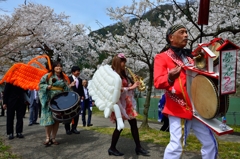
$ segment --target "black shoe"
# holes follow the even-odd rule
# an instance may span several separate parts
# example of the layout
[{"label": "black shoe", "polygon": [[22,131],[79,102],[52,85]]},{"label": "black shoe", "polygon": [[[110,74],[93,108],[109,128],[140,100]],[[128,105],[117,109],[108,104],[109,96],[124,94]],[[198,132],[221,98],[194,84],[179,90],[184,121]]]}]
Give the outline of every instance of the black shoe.
[{"label": "black shoe", "polygon": [[32,126],[34,124],[28,124],[28,126]]},{"label": "black shoe", "polygon": [[93,126],[93,124],[89,124],[87,125],[88,127]]},{"label": "black shoe", "polygon": [[80,134],[80,132],[75,129],[70,131],[75,134]]},{"label": "black shoe", "polygon": [[40,123],[36,122],[32,124],[38,125]]},{"label": "black shoe", "polygon": [[125,155],[117,150],[114,151],[109,148],[108,151],[109,156],[110,155],[118,156],[122,156]]},{"label": "black shoe", "polygon": [[21,133],[17,133],[16,137],[19,138],[24,138],[24,137]]},{"label": "black shoe", "polygon": [[67,130],[66,133],[67,135],[71,135],[73,133],[69,130]]},{"label": "black shoe", "polygon": [[13,134],[9,134],[8,139],[10,140],[14,139],[14,138]]},{"label": "black shoe", "polygon": [[135,151],[138,156],[140,154],[144,156],[148,156],[149,151],[147,151],[141,147],[142,148],[137,149],[136,147]]},{"label": "black shoe", "polygon": [[44,146],[47,147],[51,146],[52,142],[52,141],[48,139],[42,144],[46,145]]}]

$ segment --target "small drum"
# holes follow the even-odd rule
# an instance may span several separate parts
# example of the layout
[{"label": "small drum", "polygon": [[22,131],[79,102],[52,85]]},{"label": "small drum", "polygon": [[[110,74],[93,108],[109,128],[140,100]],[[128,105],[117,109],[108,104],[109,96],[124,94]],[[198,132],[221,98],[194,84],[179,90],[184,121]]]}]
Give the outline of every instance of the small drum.
[{"label": "small drum", "polygon": [[53,116],[54,119],[62,122],[63,121],[68,121],[75,117],[75,116],[79,115],[80,109],[80,105],[79,103],[80,99],[79,95],[75,92],[61,92],[53,97],[50,101],[50,108],[52,112]]},{"label": "small drum", "polygon": [[200,116],[206,119],[211,119],[224,116],[228,110],[229,104],[229,96],[227,95],[221,95],[219,96],[217,85],[218,85],[218,80],[207,77],[203,75],[197,75],[197,76],[193,78],[191,86],[191,95],[195,110],[197,111]]},{"label": "small drum", "polygon": [[225,41],[221,38],[216,38],[212,40],[211,41],[208,46],[208,48],[217,56],[213,59],[214,65],[215,66],[219,64],[219,51],[216,51],[218,47],[220,47],[224,42]]}]

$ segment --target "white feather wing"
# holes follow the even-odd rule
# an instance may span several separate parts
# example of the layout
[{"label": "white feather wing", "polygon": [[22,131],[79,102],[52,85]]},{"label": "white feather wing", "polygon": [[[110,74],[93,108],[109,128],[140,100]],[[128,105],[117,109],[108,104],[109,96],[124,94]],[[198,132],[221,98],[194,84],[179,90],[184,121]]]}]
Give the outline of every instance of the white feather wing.
[{"label": "white feather wing", "polygon": [[92,80],[89,81],[88,90],[89,88],[89,93],[92,97],[93,100],[95,100],[95,104],[98,108],[99,110],[104,111],[104,114],[106,118],[110,116],[111,112],[114,111],[114,103],[115,105],[118,101],[120,97],[122,81],[119,75],[114,71],[112,69],[109,65],[103,65],[105,66],[100,66],[96,72],[94,74]]}]

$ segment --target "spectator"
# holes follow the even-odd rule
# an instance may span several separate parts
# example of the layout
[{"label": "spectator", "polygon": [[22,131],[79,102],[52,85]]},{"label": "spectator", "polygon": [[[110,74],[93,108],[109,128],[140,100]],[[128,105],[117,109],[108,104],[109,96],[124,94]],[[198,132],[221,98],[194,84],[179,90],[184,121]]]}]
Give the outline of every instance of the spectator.
[{"label": "spectator", "polygon": [[86,110],[88,111],[88,115],[87,126],[93,126],[93,124],[91,124],[92,108],[93,102],[92,104],[92,99],[89,95],[88,88],[87,90],[88,82],[87,80],[83,80],[82,82],[84,93],[84,100],[81,102],[83,102],[82,105],[82,118],[83,126],[86,126]]},{"label": "spectator", "polygon": [[39,107],[40,103],[38,93],[38,91],[34,90],[29,90],[28,92],[30,99],[29,111],[30,111],[29,121],[29,125],[27,126],[32,126],[34,124],[40,124],[37,122],[38,116]]}]

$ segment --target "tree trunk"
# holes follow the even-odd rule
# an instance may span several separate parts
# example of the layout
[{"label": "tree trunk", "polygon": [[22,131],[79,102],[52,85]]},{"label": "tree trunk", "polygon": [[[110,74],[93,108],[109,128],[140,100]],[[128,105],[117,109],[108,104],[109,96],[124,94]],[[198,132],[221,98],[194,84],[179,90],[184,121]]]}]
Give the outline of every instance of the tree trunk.
[{"label": "tree trunk", "polygon": [[147,94],[144,106],[143,117],[143,121],[140,127],[142,129],[148,129],[150,128],[148,124],[148,113],[150,105],[151,95],[153,83],[153,68],[151,65],[149,73],[149,77],[150,75],[147,89]]}]

